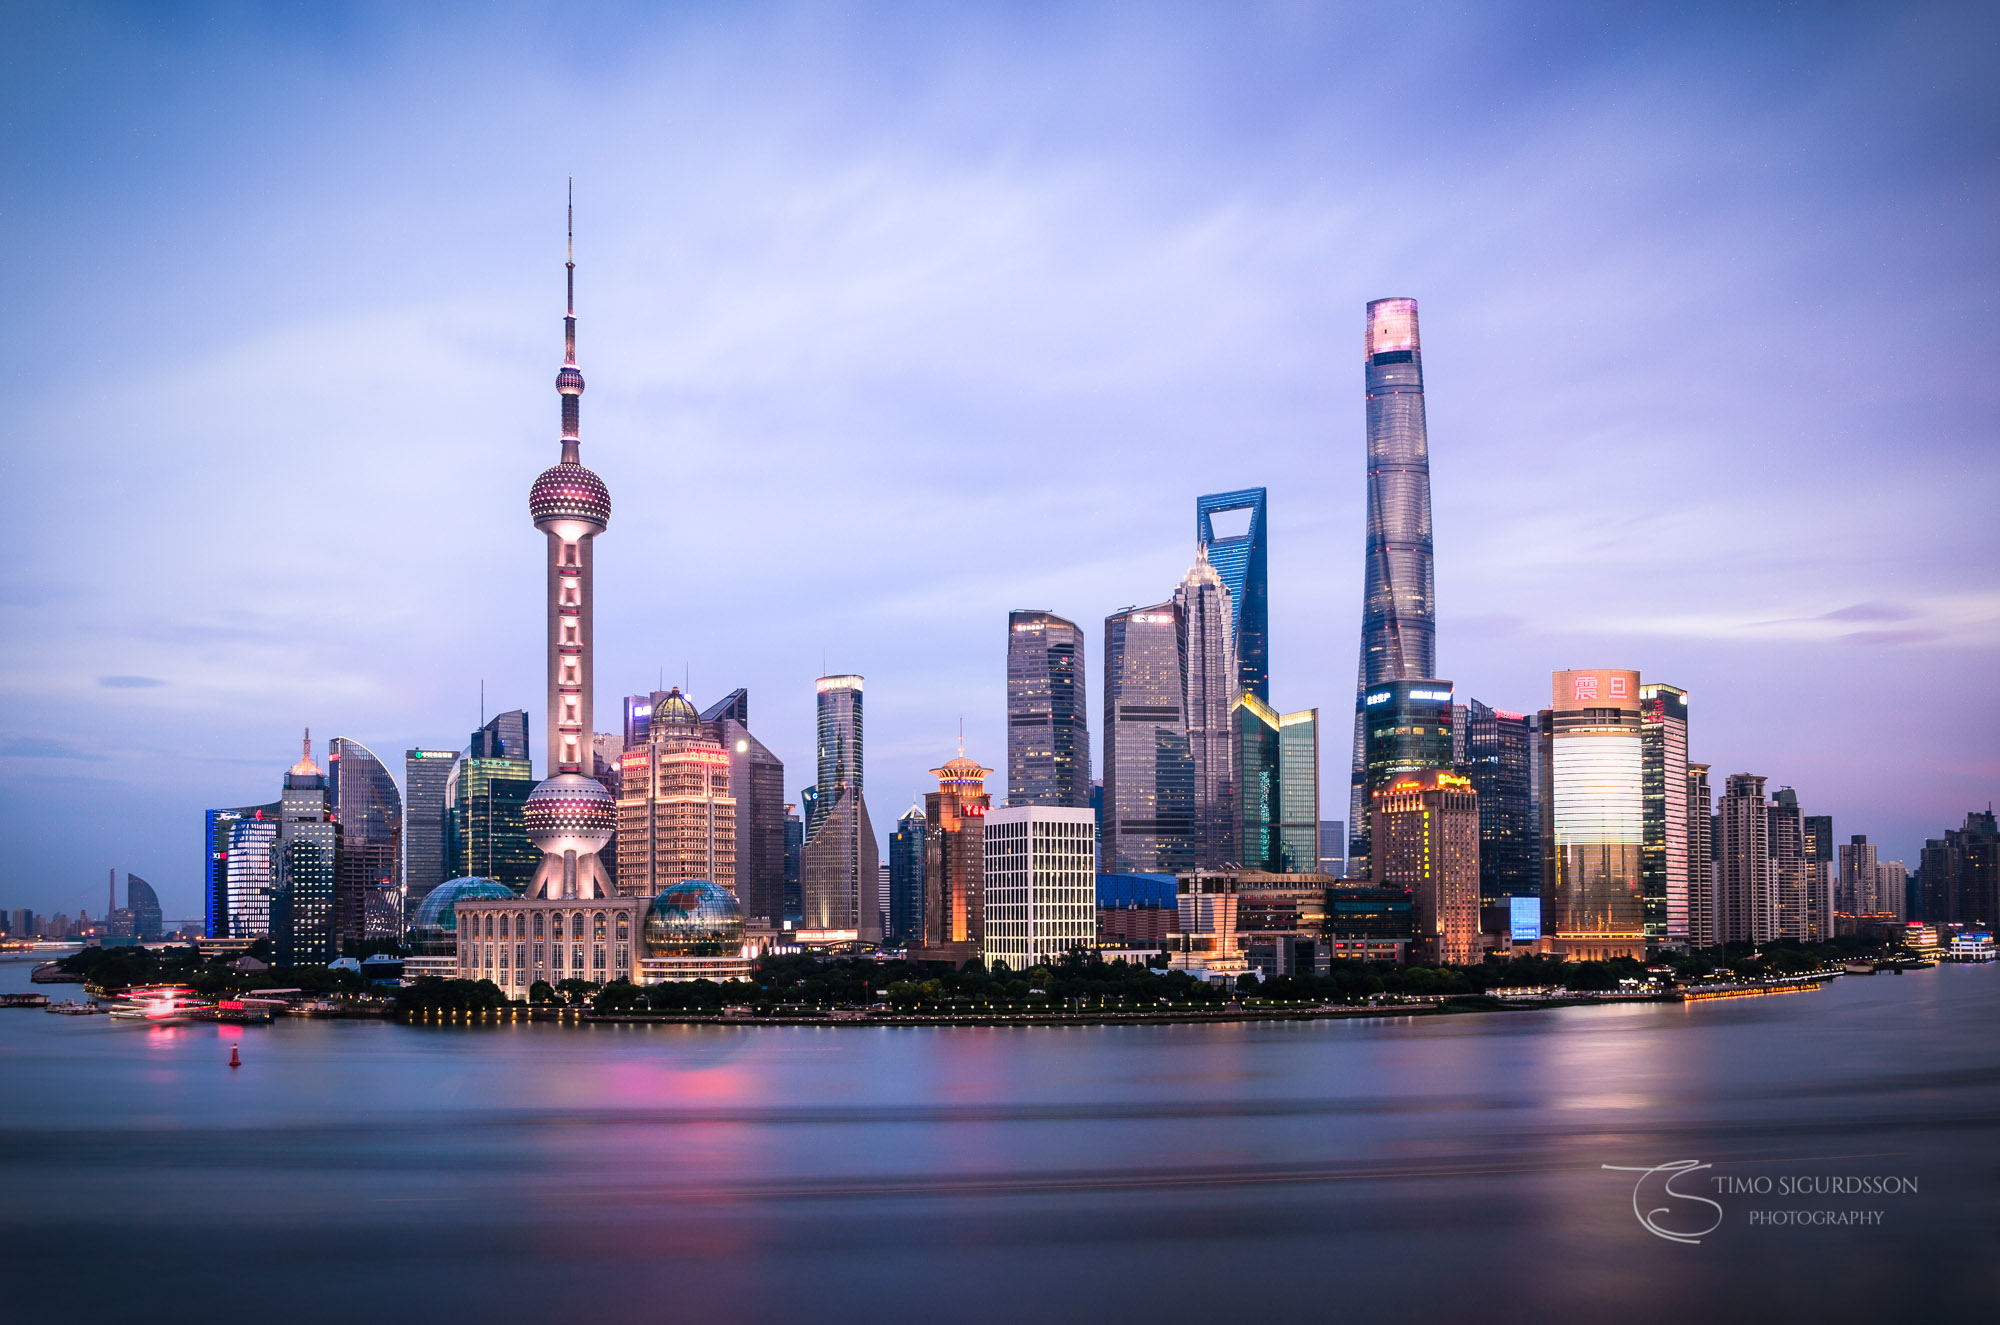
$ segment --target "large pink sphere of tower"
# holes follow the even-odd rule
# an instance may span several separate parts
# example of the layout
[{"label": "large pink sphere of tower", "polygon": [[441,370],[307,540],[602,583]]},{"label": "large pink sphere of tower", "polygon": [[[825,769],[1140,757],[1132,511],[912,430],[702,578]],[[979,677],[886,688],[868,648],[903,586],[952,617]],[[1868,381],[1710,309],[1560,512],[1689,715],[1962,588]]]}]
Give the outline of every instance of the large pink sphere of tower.
[{"label": "large pink sphere of tower", "polygon": [[574,773],[563,773],[545,780],[532,789],[523,807],[523,820],[528,838],[542,852],[558,857],[571,850],[581,856],[599,851],[611,841],[616,825],[616,803],[610,793],[596,780]]},{"label": "large pink sphere of tower", "polygon": [[529,502],[531,516],[537,528],[571,542],[603,531],[607,526],[610,513],[610,500],[607,487],[595,473],[579,463],[564,461],[550,467],[538,476],[531,487]]}]

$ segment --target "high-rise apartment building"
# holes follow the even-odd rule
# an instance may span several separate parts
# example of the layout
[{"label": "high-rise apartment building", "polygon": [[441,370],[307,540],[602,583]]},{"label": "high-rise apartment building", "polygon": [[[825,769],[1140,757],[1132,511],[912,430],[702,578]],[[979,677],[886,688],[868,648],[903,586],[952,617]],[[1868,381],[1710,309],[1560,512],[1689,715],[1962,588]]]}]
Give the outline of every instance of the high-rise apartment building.
[{"label": "high-rise apartment building", "polygon": [[1256,488],[1198,496],[1196,541],[1205,561],[1214,569],[1229,592],[1232,644],[1238,671],[1237,692],[1255,694],[1260,701],[1269,704],[1268,611],[1268,557],[1266,523],[1266,489]]},{"label": "high-rise apartment building", "polygon": [[803,927],[814,931],[853,931],[861,943],[880,944],[880,918],[875,896],[879,869],[879,848],[865,804],[863,742],[863,677],[849,674],[822,676],[816,683],[818,704],[816,805],[807,832],[802,861]]},{"label": "high-rise apartment building", "polygon": [[889,931],[886,941],[909,947],[922,941],[925,897],[927,823],[925,807],[914,804],[897,822],[888,845],[890,880]]},{"label": "high-rise apartment building", "polygon": [[621,756],[621,795],[617,804],[617,888],[622,895],[649,898],[684,880],[707,880],[735,893],[737,885],[738,802],[731,794],[731,758],[706,729],[692,703],[675,687],[667,692],[649,721],[647,742]]},{"label": "high-rise apartment building", "polygon": [[701,713],[703,727],[729,758],[729,790],[735,802],[735,889],[746,921],[780,925],[785,915],[785,819],[783,762],[749,730],[747,691],[739,688]]},{"label": "high-rise apartment building", "polygon": [[447,878],[447,837],[446,796],[457,752],[416,747],[405,751],[403,862],[405,916],[414,916],[424,897]]},{"label": "high-rise apartment building", "polygon": [[1906,921],[1909,917],[1907,894],[1909,877],[1906,865],[1900,861],[1877,861],[1876,895],[1879,914],[1897,921]]},{"label": "high-rise apartment building", "polygon": [[1477,794],[1469,778],[1436,769],[1403,775],[1373,792],[1370,884],[1412,890],[1416,928],[1416,954],[1421,960],[1450,965],[1466,965],[1480,960],[1480,820]]},{"label": "high-rise apartment building", "polygon": [[[208,810],[205,814],[206,863],[204,896],[205,932],[208,937],[230,937],[238,933],[231,920],[231,837],[236,824],[241,821],[268,822],[272,830],[262,842],[258,863],[259,870],[268,874],[270,841],[274,840],[279,801],[263,805]],[[268,928],[268,879],[264,879],[262,898],[257,934],[263,934]]]},{"label": "high-rise apartment building", "polygon": [[1836,893],[1836,909],[1846,917],[1846,926],[1841,932],[1852,933],[1854,920],[1861,915],[1877,913],[1880,909],[1875,894],[1877,875],[1877,848],[1863,835],[1852,835],[1850,843],[1839,846],[1839,881]]},{"label": "high-rise apartment building", "polygon": [[1638,672],[1615,669],[1556,671],[1544,745],[1547,759],[1548,798],[1542,927],[1556,950],[1574,959],[1645,956],[1640,866],[1643,837],[1642,730]]},{"label": "high-rise apartment building", "polygon": [[1236,843],[1234,762],[1232,711],[1241,692],[1233,637],[1234,625],[1230,591],[1208,561],[1206,545],[1197,547],[1196,562],[1173,593],[1182,628],[1183,708],[1193,770],[1196,829],[1195,858],[1197,869],[1220,869],[1233,855]]},{"label": "high-rise apartment building", "polygon": [[328,773],[333,809],[341,828],[341,853],[336,867],[335,928],[342,946],[398,937],[403,930],[403,806],[401,794],[387,768],[363,745],[345,737],[330,741]]},{"label": "high-rise apartment building", "polygon": [[1096,893],[1097,862],[1094,821],[1089,809],[1041,806],[1004,807],[986,816],[982,852],[985,907],[984,955],[989,964],[1003,962],[1016,971],[1059,959],[1072,948],[1093,948],[1097,934]]},{"label": "high-rise apartment building", "polygon": [[1689,946],[1694,949],[1711,948],[1721,943],[1715,878],[1713,797],[1710,781],[1710,765],[1691,762],[1688,766],[1686,789],[1688,833],[1689,925]]},{"label": "high-rise apartment building", "polygon": [[1541,887],[1535,849],[1537,829],[1531,792],[1532,749],[1529,721],[1523,714],[1497,709],[1474,699],[1464,706],[1464,753],[1460,761],[1476,792],[1480,818],[1480,881],[1482,928],[1494,933],[1505,933],[1513,897],[1540,897]]},{"label": "high-rise apartment building", "polygon": [[1834,857],[1833,829],[1831,816],[1808,816],[1803,819],[1807,853],[1810,916],[1809,925],[1812,942],[1825,942],[1834,935],[1833,865]]},{"label": "high-rise apartment building", "polygon": [[1771,856],[1764,776],[1741,773],[1729,775],[1718,809],[1720,843],[1717,864],[1720,941],[1763,944],[1779,937],[1776,877]]},{"label": "high-rise apartment building", "polygon": [[335,925],[336,873],[341,847],[341,827],[333,813],[328,780],[314,761],[308,729],[301,758],[285,775],[280,800],[280,820],[274,848],[269,919],[274,965],[324,964],[340,956],[339,936]]},{"label": "high-rise apartment building", "polygon": [[1772,794],[1767,814],[1767,837],[1775,912],[1773,922],[1775,937],[1804,943],[1813,941],[1814,923],[1811,851],[1803,815],[1794,788],[1782,787]]},{"label": "high-rise apartment building", "polygon": [[1366,404],[1367,526],[1364,587],[1350,799],[1351,855],[1367,856],[1367,812],[1372,784],[1368,778],[1366,698],[1390,682],[1414,682],[1435,676],[1435,602],[1428,444],[1417,301],[1405,297],[1375,300],[1368,304],[1364,336],[1364,380]]},{"label": "high-rise apartment building", "polygon": [[[1384,682],[1369,689],[1362,698],[1364,788],[1369,796],[1405,774],[1455,768],[1453,729],[1453,682],[1427,678]],[[1372,799],[1362,801],[1359,818],[1351,825],[1350,857],[1372,860],[1369,832]]]},{"label": "high-rise apartment building", "polygon": [[1197,828],[1194,765],[1186,726],[1183,661],[1184,633],[1179,607],[1171,601],[1147,607],[1126,609],[1105,619],[1104,776],[1101,853],[1108,873],[1179,873],[1194,868]]},{"label": "high-rise apartment building", "polygon": [[1961,828],[1946,830],[1941,838],[1928,839],[1920,856],[1923,919],[1932,923],[1990,927],[2000,923],[2000,834],[1992,808],[1968,813]]},{"label": "high-rise apartment building", "polygon": [[1685,790],[1688,760],[1688,692],[1671,685],[1651,683],[1640,686],[1642,721],[1642,788],[1644,823],[1641,864],[1645,934],[1649,943],[1684,947],[1688,937],[1688,822]]},{"label": "high-rise apartment building", "polygon": [[991,812],[991,796],[985,792],[985,780],[992,772],[962,753],[931,772],[939,779],[939,791],[925,795],[923,905],[917,938],[909,942],[913,958],[961,964],[979,955],[985,934],[983,827]]},{"label": "high-rise apartment building", "polygon": [[1087,713],[1084,633],[1073,623],[1046,610],[1023,609],[1010,612],[1007,661],[1008,769],[1007,801],[1011,805],[1041,804],[1080,807],[1089,805],[1091,758]]}]

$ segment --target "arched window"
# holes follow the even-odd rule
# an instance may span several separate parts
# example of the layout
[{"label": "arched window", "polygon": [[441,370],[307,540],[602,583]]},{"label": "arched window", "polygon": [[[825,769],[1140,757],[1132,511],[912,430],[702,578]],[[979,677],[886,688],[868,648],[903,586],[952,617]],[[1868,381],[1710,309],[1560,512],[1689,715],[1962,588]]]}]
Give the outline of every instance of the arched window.
[{"label": "arched window", "polygon": [[553,913],[552,918],[552,938],[559,940],[564,937],[563,926],[563,916],[559,913]]},{"label": "arched window", "polygon": [[[536,912],[534,918],[533,927],[535,939],[540,939],[544,937],[544,918],[542,913]],[[558,937],[561,935],[558,927]]]},{"label": "arched window", "polygon": [[629,937],[629,916],[621,911],[617,916],[616,923],[616,937],[621,942],[627,941]]},{"label": "arched window", "polygon": [[484,932],[486,937],[490,938],[494,936],[494,918],[492,913],[488,913],[485,917],[484,924]]},{"label": "arched window", "polygon": [[601,942],[605,939],[607,918],[604,912],[595,913],[594,920],[593,936],[596,941]]}]

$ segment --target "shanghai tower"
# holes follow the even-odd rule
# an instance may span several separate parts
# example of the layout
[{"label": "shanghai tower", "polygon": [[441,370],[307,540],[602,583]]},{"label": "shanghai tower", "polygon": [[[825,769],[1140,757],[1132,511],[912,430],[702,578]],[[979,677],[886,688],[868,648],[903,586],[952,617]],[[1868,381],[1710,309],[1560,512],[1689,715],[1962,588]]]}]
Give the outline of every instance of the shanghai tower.
[{"label": "shanghai tower", "polygon": [[1389,297],[1368,303],[1364,345],[1367,459],[1367,529],[1350,812],[1351,854],[1368,855],[1363,700],[1366,691],[1387,682],[1429,679],[1435,676],[1435,612],[1431,504],[1421,348],[1416,300]]}]

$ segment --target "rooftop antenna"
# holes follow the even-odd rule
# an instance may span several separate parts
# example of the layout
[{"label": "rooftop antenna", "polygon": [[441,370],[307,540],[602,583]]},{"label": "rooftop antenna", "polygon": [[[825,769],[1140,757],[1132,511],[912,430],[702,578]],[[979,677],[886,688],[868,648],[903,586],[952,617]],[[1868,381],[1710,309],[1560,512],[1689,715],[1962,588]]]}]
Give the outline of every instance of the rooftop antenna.
[{"label": "rooftop antenna", "polygon": [[110,911],[116,911],[115,894],[115,878],[116,872],[115,867],[109,871],[108,886],[108,894],[109,902],[107,914],[107,920]]},{"label": "rooftop antenna", "polygon": [[963,716],[960,715],[959,722],[958,745],[958,754],[960,758],[964,758],[963,723]]},{"label": "rooftop antenna", "polygon": [[485,724],[485,703],[484,682],[482,678],[480,682],[479,720],[482,729]]}]

